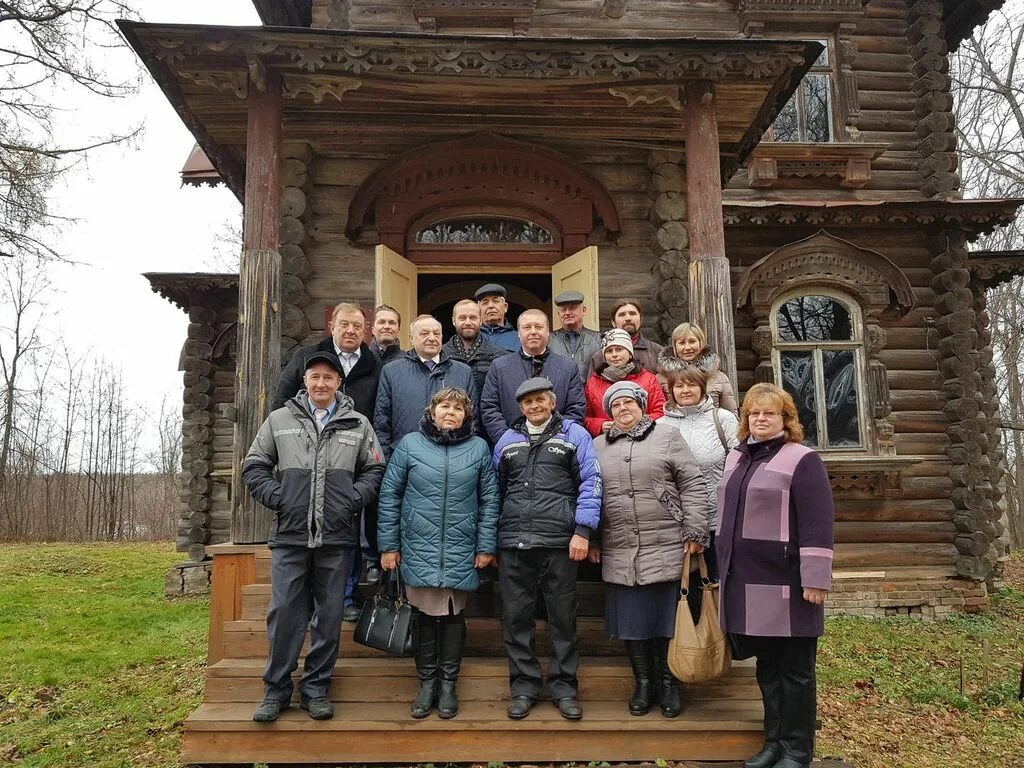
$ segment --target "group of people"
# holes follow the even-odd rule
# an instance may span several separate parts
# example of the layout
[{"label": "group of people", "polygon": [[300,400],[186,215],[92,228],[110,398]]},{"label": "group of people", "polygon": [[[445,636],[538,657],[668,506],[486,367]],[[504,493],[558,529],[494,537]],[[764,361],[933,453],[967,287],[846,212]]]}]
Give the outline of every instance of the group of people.
[{"label": "group of people", "polygon": [[579,720],[576,580],[580,562],[599,563],[606,589],[605,628],[609,637],[622,640],[635,678],[627,712],[644,716],[657,704],[663,717],[677,717],[682,709],[680,688],[667,663],[686,553],[705,554],[713,578],[720,581],[722,622],[739,657],[757,656],[757,677],[765,704],[765,746],[747,768],[792,768],[809,764],[813,753],[816,640],[823,630],[823,601],[830,586],[833,518],[829,481],[820,457],[805,446],[793,399],[774,384],[757,384],[747,392],[738,415],[736,394],[699,325],[681,323],[665,348],[642,336],[642,306],[631,298],[615,302],[605,334],[585,328],[586,297],[572,290],[554,297],[561,328],[552,332],[545,312],[528,308],[511,327],[505,288],[490,283],[453,307],[454,335],[444,343],[438,319],[422,314],[409,325],[410,351],[399,350],[401,318],[391,306],[377,307],[367,345],[363,312],[354,303],[335,307],[328,339],[296,353],[282,375],[274,410],[260,430],[243,465],[243,481],[255,499],[275,513],[270,539],[272,596],[267,618],[270,657],[264,673],[265,695],[253,719],[272,722],[292,699],[292,679],[308,623],[311,640],[299,686],[300,704],[316,720],[334,716],[327,689],[338,652],[341,621],[358,618],[352,589],[361,553],[369,559],[368,577],[398,569],[416,614],[415,664],[420,688],[409,710],[412,718],[457,716],[456,687],[467,636],[463,610],[487,566],[497,565],[510,683],[509,718],[526,718],[544,691],[545,678],[533,643],[538,593],[544,600],[551,640],[546,689],[562,717]]}]

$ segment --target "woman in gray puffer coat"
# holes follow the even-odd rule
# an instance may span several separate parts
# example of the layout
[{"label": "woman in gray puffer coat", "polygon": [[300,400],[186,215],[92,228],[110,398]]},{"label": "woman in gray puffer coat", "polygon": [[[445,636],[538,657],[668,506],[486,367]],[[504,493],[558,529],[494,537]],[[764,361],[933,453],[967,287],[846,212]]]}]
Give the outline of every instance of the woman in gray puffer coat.
[{"label": "woman in gray puffer coat", "polygon": [[605,627],[610,637],[623,639],[635,678],[635,689],[628,708],[632,715],[646,715],[652,704],[656,673],[661,712],[667,718],[680,714],[680,691],[667,663],[668,643],[674,633],[676,606],[680,592],[680,578],[685,552],[700,553],[709,542],[705,510],[706,490],[698,465],[677,430],[658,425],[645,414],[647,391],[633,382],[621,381],[609,387],[602,402],[614,425],[594,443],[602,470],[604,485],[599,547],[591,547],[590,560],[601,563],[606,589]]},{"label": "woman in gray puffer coat", "polygon": [[455,717],[459,706],[455,690],[466,637],[466,625],[462,613],[469,595],[479,584],[477,570],[491,564],[496,549],[499,490],[488,446],[482,438],[474,436],[471,396],[463,389],[443,388],[433,396],[417,432],[409,433],[398,443],[387,466],[379,498],[378,541],[384,570],[400,569],[411,604],[418,608],[415,660],[421,690],[409,710],[413,718],[427,717],[436,704],[441,719]]},{"label": "woman in gray puffer coat", "polygon": [[718,581],[717,561],[714,546],[717,523],[717,486],[722,480],[726,457],[729,451],[737,445],[738,419],[732,412],[724,408],[717,408],[708,392],[706,374],[698,367],[687,365],[666,374],[668,398],[665,408],[664,423],[678,429],[696,459],[706,484],[707,496],[705,511],[711,536],[711,545],[705,555],[712,580]]}]

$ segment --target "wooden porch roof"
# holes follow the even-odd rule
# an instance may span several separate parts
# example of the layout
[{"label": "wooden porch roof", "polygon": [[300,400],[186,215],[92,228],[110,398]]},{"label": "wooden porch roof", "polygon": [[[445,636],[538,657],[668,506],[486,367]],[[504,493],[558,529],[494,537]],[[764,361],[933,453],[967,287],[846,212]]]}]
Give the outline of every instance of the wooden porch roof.
[{"label": "wooden porch roof", "polygon": [[224,180],[240,198],[243,191],[248,79],[270,68],[282,73],[285,98],[283,140],[308,142],[324,155],[340,152],[390,156],[423,143],[469,135],[484,130],[540,142],[552,137],[653,149],[681,149],[685,134],[679,86],[696,79],[715,82],[723,172],[727,179],[760,139],[822,48],[810,41],[657,39],[581,40],[336,32],[293,28],[160,25],[121,21],[119,26]]}]

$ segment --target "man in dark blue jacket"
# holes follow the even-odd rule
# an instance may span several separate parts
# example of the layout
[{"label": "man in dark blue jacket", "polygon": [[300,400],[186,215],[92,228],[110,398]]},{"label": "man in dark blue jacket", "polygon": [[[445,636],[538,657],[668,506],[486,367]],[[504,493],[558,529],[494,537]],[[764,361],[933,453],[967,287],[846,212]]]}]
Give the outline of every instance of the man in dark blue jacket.
[{"label": "man in dark blue jacket", "polygon": [[482,319],[481,333],[487,342],[508,351],[513,352],[519,348],[519,342],[516,331],[506,319],[508,307],[506,298],[507,292],[505,288],[499,284],[491,283],[483,286],[476,291],[474,295],[475,300],[480,304]]},{"label": "man in dark blue jacket", "polygon": [[413,349],[386,364],[381,373],[373,424],[385,456],[389,458],[394,448],[405,435],[417,431],[425,410],[434,394],[442,388],[458,388],[466,391],[474,403],[479,400],[471,368],[463,363],[453,360],[442,349],[441,324],[430,315],[420,315],[411,325],[410,332]]},{"label": "man in dark blue jacket", "polygon": [[571,360],[551,352],[548,348],[550,330],[547,315],[540,310],[532,309],[521,314],[518,322],[520,347],[518,351],[495,359],[491,365],[480,398],[480,409],[483,426],[492,445],[496,444],[504,433],[521,415],[515,392],[526,379],[542,376],[552,382],[557,411],[566,418],[582,423],[586,407],[583,385],[577,365]]},{"label": "man in dark blue jacket", "polygon": [[576,721],[583,716],[578,697],[578,650],[576,644],[576,580],[578,563],[588,556],[590,536],[599,526],[602,496],[602,480],[592,439],[582,426],[556,413],[552,382],[541,377],[526,380],[514,392],[522,415],[497,443],[493,455],[502,503],[498,527],[499,575],[503,609],[503,636],[509,658],[511,701],[506,712],[511,719],[524,719],[537,701],[542,689],[541,667],[534,647],[534,612],[538,588],[545,598],[552,649],[547,678],[549,692],[562,717]]}]

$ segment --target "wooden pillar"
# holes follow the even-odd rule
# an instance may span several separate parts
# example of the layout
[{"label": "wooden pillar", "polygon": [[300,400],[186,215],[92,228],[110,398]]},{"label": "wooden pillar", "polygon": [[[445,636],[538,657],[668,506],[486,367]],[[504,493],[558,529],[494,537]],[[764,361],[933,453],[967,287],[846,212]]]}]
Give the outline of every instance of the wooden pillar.
[{"label": "wooden pillar", "polygon": [[240,263],[235,401],[236,419],[234,432],[232,494],[232,541],[239,544],[265,542],[269,535],[272,513],[253,501],[241,483],[241,468],[246,453],[267,414],[280,373],[281,297],[281,260],[279,252],[280,164],[282,117],[281,77],[275,72],[266,72],[254,61],[249,77],[245,194],[243,228],[243,250]]},{"label": "wooden pillar", "polygon": [[709,82],[697,81],[685,85],[686,155],[686,172],[689,220],[689,303],[691,319],[706,331],[708,344],[720,357],[722,370],[728,375],[737,394],[734,320],[729,261],[725,252],[719,141],[713,85]]}]

